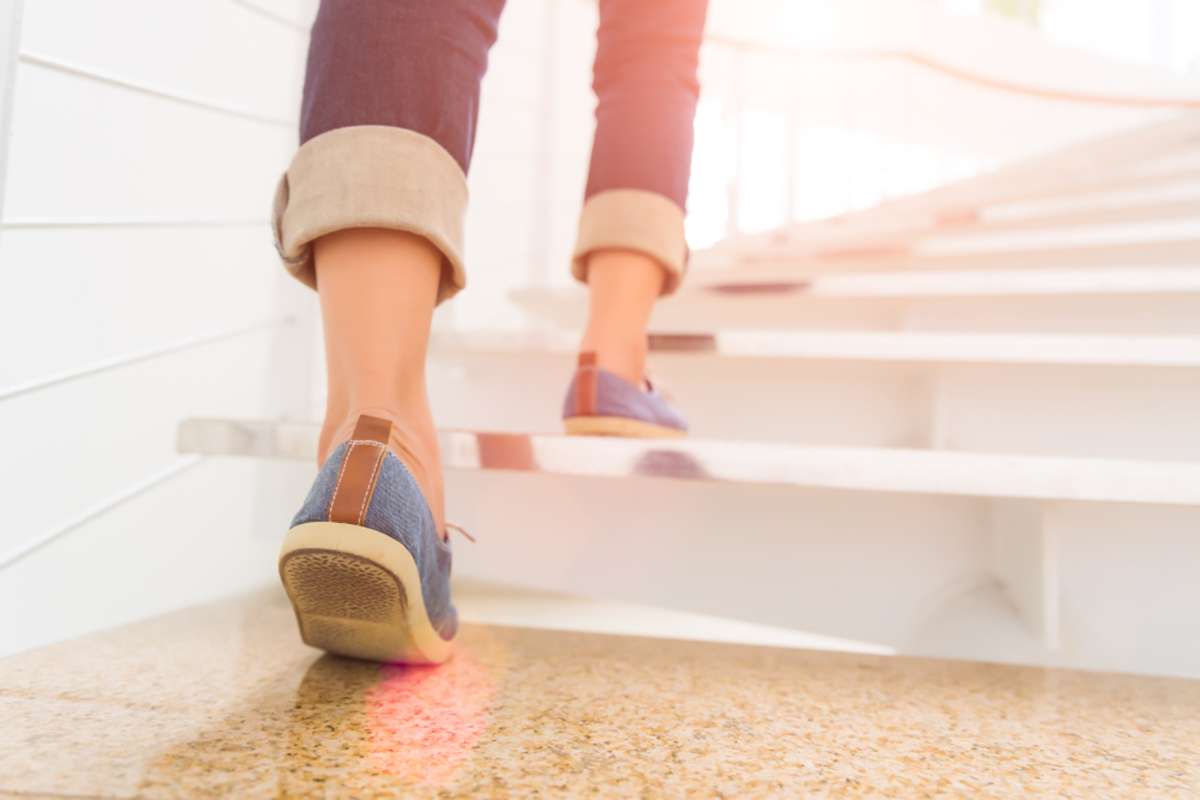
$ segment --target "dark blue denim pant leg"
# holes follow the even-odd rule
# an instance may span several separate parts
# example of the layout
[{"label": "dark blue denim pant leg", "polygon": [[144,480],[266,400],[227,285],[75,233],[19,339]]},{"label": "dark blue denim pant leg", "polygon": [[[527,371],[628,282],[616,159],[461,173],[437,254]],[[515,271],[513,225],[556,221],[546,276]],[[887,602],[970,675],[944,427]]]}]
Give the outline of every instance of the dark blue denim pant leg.
[{"label": "dark blue denim pant leg", "polygon": [[433,139],[455,159],[464,173],[468,171],[476,133],[481,81],[486,71],[488,53],[495,40],[505,0],[322,0],[312,31],[305,80],[300,129],[301,143],[333,129],[362,125],[384,125],[410,130]]},{"label": "dark blue denim pant leg", "polygon": [[480,86],[505,0],[322,0],[311,34],[300,122],[300,147],[277,187],[272,218],[276,245],[285,266],[300,280],[316,288],[311,242],[328,233],[354,227],[377,227],[408,231],[423,236],[442,252],[444,267],[438,301],[447,299],[464,287],[463,230],[467,198],[466,177],[476,136]]},{"label": "dark blue denim pant leg", "polygon": [[687,252],[682,235],[693,142],[693,125],[699,90],[697,71],[708,0],[599,0],[600,19],[593,85],[597,97],[596,128],[573,272],[586,281],[586,256],[590,251],[605,248],[633,249],[654,257],[666,270],[665,293],[675,289],[686,266]]},{"label": "dark blue denim pant leg", "polygon": [[[465,285],[462,250],[467,174],[476,135],[480,86],[505,0],[323,0],[312,32],[303,99],[299,151],[277,187],[273,220],[277,248],[285,265],[303,282],[316,286],[310,243],[321,235],[349,227],[391,227],[423,235],[442,251],[446,263],[439,300],[450,297]],[[586,282],[587,256],[596,249],[627,249],[648,254],[664,267],[664,293],[676,288],[686,266],[683,220],[692,146],[692,126],[698,92],[697,61],[707,0],[601,0],[594,87],[597,97],[597,127],[572,271]]]}]

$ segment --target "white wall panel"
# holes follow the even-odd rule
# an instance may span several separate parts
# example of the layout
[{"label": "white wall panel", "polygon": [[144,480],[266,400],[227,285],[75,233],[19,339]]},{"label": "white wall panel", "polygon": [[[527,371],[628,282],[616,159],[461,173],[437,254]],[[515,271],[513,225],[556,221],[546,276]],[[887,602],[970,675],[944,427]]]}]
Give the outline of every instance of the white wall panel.
[{"label": "white wall panel", "polygon": [[[11,500],[0,535],[0,553],[7,553],[74,518],[78,513],[175,462],[175,429],[180,419],[190,416],[257,416],[270,412],[272,359],[278,355],[269,332],[260,332],[104,373],[5,400],[0,418],[0,437],[5,443],[5,457],[0,462],[0,482]],[[215,514],[201,491],[179,514],[205,516]],[[146,570],[154,569],[153,562],[144,563]]]},{"label": "white wall panel", "polygon": [[27,229],[7,230],[0,241],[0,340],[21,345],[7,348],[0,365],[0,391],[12,386],[189,337],[207,334],[257,322],[280,312],[282,302],[301,294],[301,301],[313,302],[310,292],[284,272],[271,245],[266,225],[216,228],[198,227]]},{"label": "white wall panel", "polygon": [[92,81],[24,62],[18,71],[4,211],[6,220],[54,218],[176,218],[265,219],[268,215],[276,178],[286,165],[295,141],[294,130],[168,101],[155,96]]},{"label": "white wall panel", "polygon": [[[105,628],[263,585],[275,579],[277,545],[293,507],[293,498],[263,496],[257,489],[257,465],[247,460],[209,459],[47,546],[4,572],[0,581],[0,606],[5,609],[5,623],[0,629],[0,655]],[[313,468],[302,464],[276,464],[271,466],[291,484],[293,491],[303,492]],[[265,533],[252,527],[257,512],[264,503],[279,522],[279,529]]]},{"label": "white wall panel", "polygon": [[100,4],[72,0],[39,0],[26,4],[22,51],[165,90],[283,118],[297,117],[301,84],[295,79],[303,64],[307,41],[303,34],[228,0],[165,2],[158,0],[109,0]]},{"label": "white wall panel", "polygon": [[[173,447],[178,419],[195,413],[273,416],[305,407],[309,382],[301,355],[311,353],[312,296],[284,275],[276,260],[266,222],[276,179],[294,150],[307,25],[316,4],[310,0],[207,0],[183,3],[125,0],[103,3],[44,0],[27,3],[15,86],[0,256],[0,338],[8,344],[0,364],[0,389],[85,370],[97,364],[292,314],[298,321],[292,329],[267,328],[39,388],[0,400],[0,434],[7,442],[0,470],[8,512],[0,536],[4,556],[77,520],[87,510],[103,510],[0,572],[0,601],[20,623],[5,626],[0,652],[7,652],[211,598],[268,580],[274,568],[274,536],[251,536],[262,524],[284,525],[311,477],[312,465],[298,465],[288,474],[249,462],[203,462],[107,509],[107,505],[181,462]],[[177,221],[175,226],[71,224]],[[188,224],[215,220],[240,222],[233,225]]]},{"label": "white wall panel", "polygon": [[307,31],[317,7],[319,0],[208,0],[212,2],[231,2],[236,6],[259,11],[264,14],[284,21],[290,26],[301,32]]}]

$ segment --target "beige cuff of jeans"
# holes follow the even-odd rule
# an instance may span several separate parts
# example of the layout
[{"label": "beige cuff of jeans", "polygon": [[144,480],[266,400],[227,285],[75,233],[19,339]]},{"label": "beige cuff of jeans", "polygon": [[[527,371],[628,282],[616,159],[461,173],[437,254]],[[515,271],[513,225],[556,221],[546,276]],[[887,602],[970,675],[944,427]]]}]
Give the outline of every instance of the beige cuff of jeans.
[{"label": "beige cuff of jeans", "polygon": [[405,231],[424,237],[442,252],[444,265],[438,296],[439,303],[455,294],[466,285],[463,263],[463,232],[467,195],[466,178],[455,159],[434,140],[413,131],[390,126],[368,125],[334,129],[313,138],[301,146],[277,186],[272,217],[276,248],[286,268],[307,286],[317,288],[311,242],[323,235],[348,228],[374,227]]},{"label": "beige cuff of jeans", "polygon": [[587,258],[593,251],[609,249],[633,250],[654,258],[665,271],[662,294],[670,294],[679,286],[686,269],[688,253],[684,235],[684,211],[671,200],[657,193],[639,189],[615,189],[601,192],[588,199],[584,205],[580,220],[578,237],[572,261],[572,274],[580,281],[587,283]]}]

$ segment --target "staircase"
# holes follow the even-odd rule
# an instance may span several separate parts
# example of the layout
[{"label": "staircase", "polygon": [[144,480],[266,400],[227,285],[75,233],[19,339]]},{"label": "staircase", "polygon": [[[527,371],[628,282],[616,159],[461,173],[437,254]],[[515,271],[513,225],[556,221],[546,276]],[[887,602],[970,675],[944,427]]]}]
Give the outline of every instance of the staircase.
[{"label": "staircase", "polygon": [[[513,297],[535,322],[523,331],[442,330],[434,336],[430,384],[449,476],[449,517],[477,533],[480,544],[459,550],[459,575],[773,625],[917,655],[1200,677],[1200,391],[1200,115],[1189,112],[844,217],[731,240],[697,256],[689,283],[655,312],[651,367],[692,421],[693,436],[677,443],[559,436],[558,408],[572,365],[584,294],[577,288],[520,289]],[[179,428],[179,448],[184,453],[310,459],[317,428],[309,424],[191,418]]]}]

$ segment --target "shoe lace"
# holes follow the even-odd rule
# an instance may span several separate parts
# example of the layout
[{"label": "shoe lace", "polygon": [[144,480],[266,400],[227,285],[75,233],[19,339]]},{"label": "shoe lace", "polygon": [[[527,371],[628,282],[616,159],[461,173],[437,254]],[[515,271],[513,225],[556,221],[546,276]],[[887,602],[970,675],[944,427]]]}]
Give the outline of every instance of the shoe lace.
[{"label": "shoe lace", "polygon": [[660,398],[669,403],[673,403],[675,398],[670,386],[666,386],[657,377],[651,380],[650,374],[646,372],[643,378],[643,382],[646,392],[653,394],[657,394]]},{"label": "shoe lace", "polygon": [[447,530],[454,530],[464,537],[472,543],[478,542],[474,536],[461,526],[451,523],[446,523],[445,526]]}]

